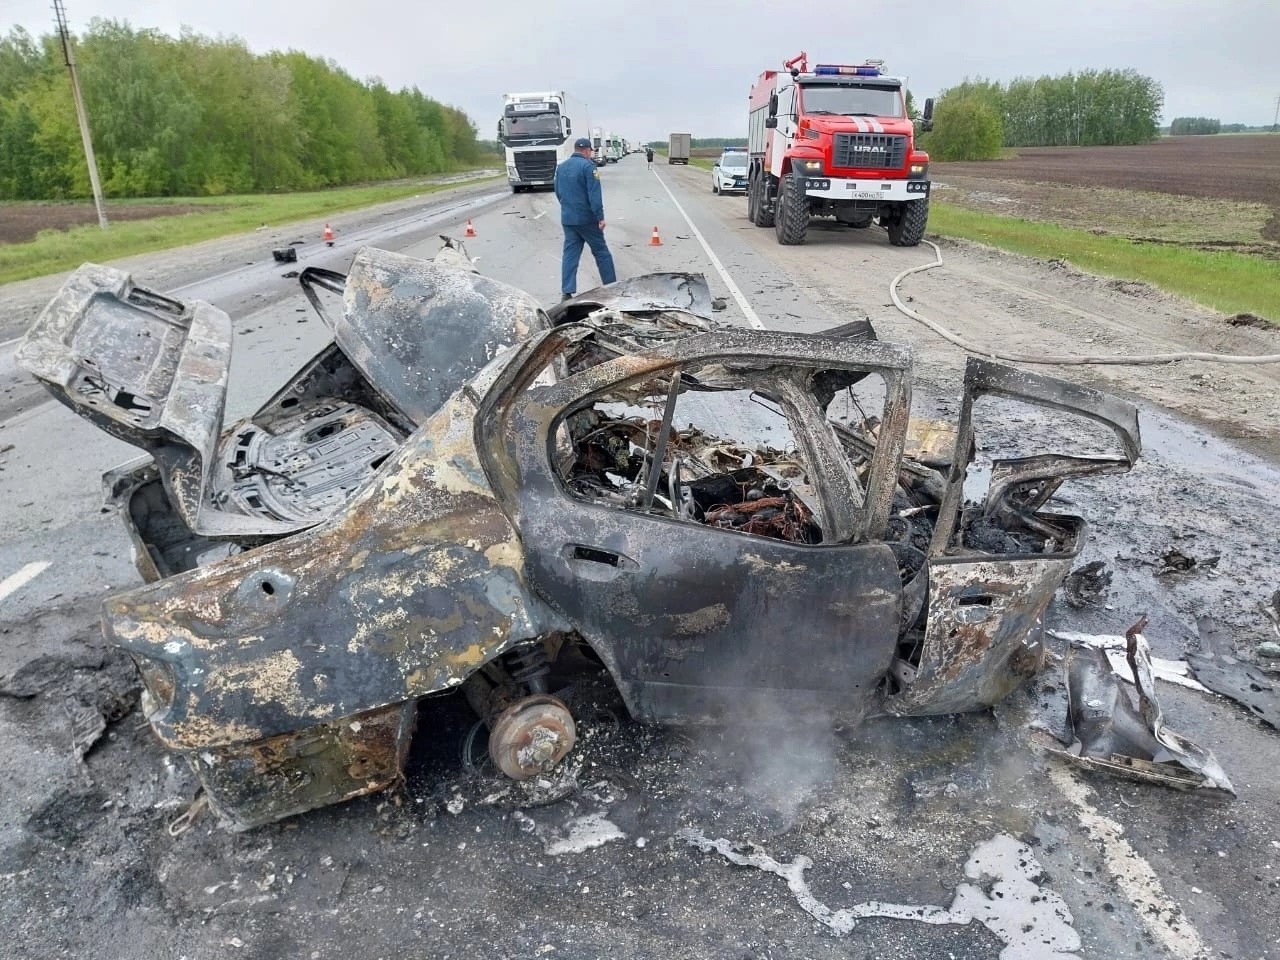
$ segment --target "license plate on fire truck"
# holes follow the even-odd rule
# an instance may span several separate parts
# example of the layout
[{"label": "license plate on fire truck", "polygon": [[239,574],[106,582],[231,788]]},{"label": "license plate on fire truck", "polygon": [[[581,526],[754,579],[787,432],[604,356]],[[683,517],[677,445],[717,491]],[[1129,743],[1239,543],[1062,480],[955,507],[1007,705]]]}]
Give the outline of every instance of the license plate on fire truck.
[{"label": "license plate on fire truck", "polygon": [[854,199],[865,200],[876,200],[881,199],[881,193],[877,191],[861,190],[854,190],[851,185],[848,196]]}]

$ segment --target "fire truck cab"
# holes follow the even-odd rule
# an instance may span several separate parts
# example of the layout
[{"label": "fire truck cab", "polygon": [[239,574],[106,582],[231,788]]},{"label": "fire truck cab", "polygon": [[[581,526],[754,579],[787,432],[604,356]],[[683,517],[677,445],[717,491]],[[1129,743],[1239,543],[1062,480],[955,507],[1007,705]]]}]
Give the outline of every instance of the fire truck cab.
[{"label": "fire truck cab", "polygon": [[[808,224],[812,216],[830,216],[851,227],[865,228],[878,221],[894,245],[915,246],[923,238],[928,217],[928,154],[915,148],[915,123],[907,114],[904,80],[884,75],[880,60],[855,65],[819,64],[810,71],[805,52],[785,62],[782,71],[764,71],[750,92],[749,121],[748,217],[758,226],[775,228],[779,244],[805,243]],[[931,128],[933,101],[927,99],[921,120],[924,131]]]}]

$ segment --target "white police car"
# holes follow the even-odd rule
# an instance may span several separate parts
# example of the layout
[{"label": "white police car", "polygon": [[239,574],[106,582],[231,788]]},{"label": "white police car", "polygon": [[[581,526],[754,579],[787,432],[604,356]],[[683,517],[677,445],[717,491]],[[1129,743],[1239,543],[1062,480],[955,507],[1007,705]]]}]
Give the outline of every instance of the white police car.
[{"label": "white police car", "polygon": [[712,192],[716,194],[733,193],[745,193],[747,189],[748,155],[745,149],[729,149],[724,150],[712,171]]}]

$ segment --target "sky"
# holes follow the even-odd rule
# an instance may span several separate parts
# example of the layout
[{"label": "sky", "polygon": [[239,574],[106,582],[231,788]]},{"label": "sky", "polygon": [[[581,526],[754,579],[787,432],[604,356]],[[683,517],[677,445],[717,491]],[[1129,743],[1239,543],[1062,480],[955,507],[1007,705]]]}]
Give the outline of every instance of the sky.
[{"label": "sky", "polygon": [[[504,93],[561,89],[580,104],[574,132],[598,125],[634,142],[665,140],[670,131],[689,132],[696,137],[745,136],[748,91],[761,72],[804,50],[812,63],[884,59],[887,72],[906,77],[917,102],[970,76],[1001,80],[1096,68],[1132,68],[1162,83],[1165,94],[1164,123],[1178,116],[1204,116],[1253,125],[1272,124],[1280,92],[1280,0],[917,0],[910,2],[767,3],[762,0],[480,0],[407,2],[391,0],[66,0],[72,30],[83,30],[92,17],[114,18],[176,36],[184,25],[205,36],[239,36],[256,52],[295,49],[332,59],[357,78],[379,77],[392,88],[416,86],[429,96],[467,111],[484,139],[493,139]],[[36,35],[53,32],[50,0],[0,0],[0,34],[19,24]]]}]

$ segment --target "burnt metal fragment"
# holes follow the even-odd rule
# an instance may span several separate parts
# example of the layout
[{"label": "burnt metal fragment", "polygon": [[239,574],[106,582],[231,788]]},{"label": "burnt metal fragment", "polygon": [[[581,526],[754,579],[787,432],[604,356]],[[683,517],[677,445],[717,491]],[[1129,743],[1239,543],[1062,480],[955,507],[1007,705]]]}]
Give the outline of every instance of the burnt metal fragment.
[{"label": "burnt metal fragment", "polygon": [[1128,661],[1138,696],[1136,707],[1116,679],[1103,649],[1072,643],[1065,661],[1073,742],[1067,750],[1052,752],[1078,766],[1179,789],[1211,788],[1234,794],[1232,785],[1211,752],[1165,726],[1156,691],[1147,642],[1142,632],[1147,622],[1144,616],[1126,632]]},{"label": "burnt metal fragment", "polygon": [[1280,729],[1280,679],[1257,666],[1239,658],[1233,640],[1222,626],[1209,618],[1202,617],[1197,622],[1202,647],[1198,652],[1188,652],[1185,656],[1196,679],[1210,690],[1227,697],[1244,707],[1252,715],[1276,729]]},{"label": "burnt metal fragment", "polygon": [[1104,561],[1091,561],[1068,574],[1063,583],[1063,590],[1068,604],[1077,609],[1094,604],[1105,598],[1112,583],[1112,572],[1107,569]]}]

